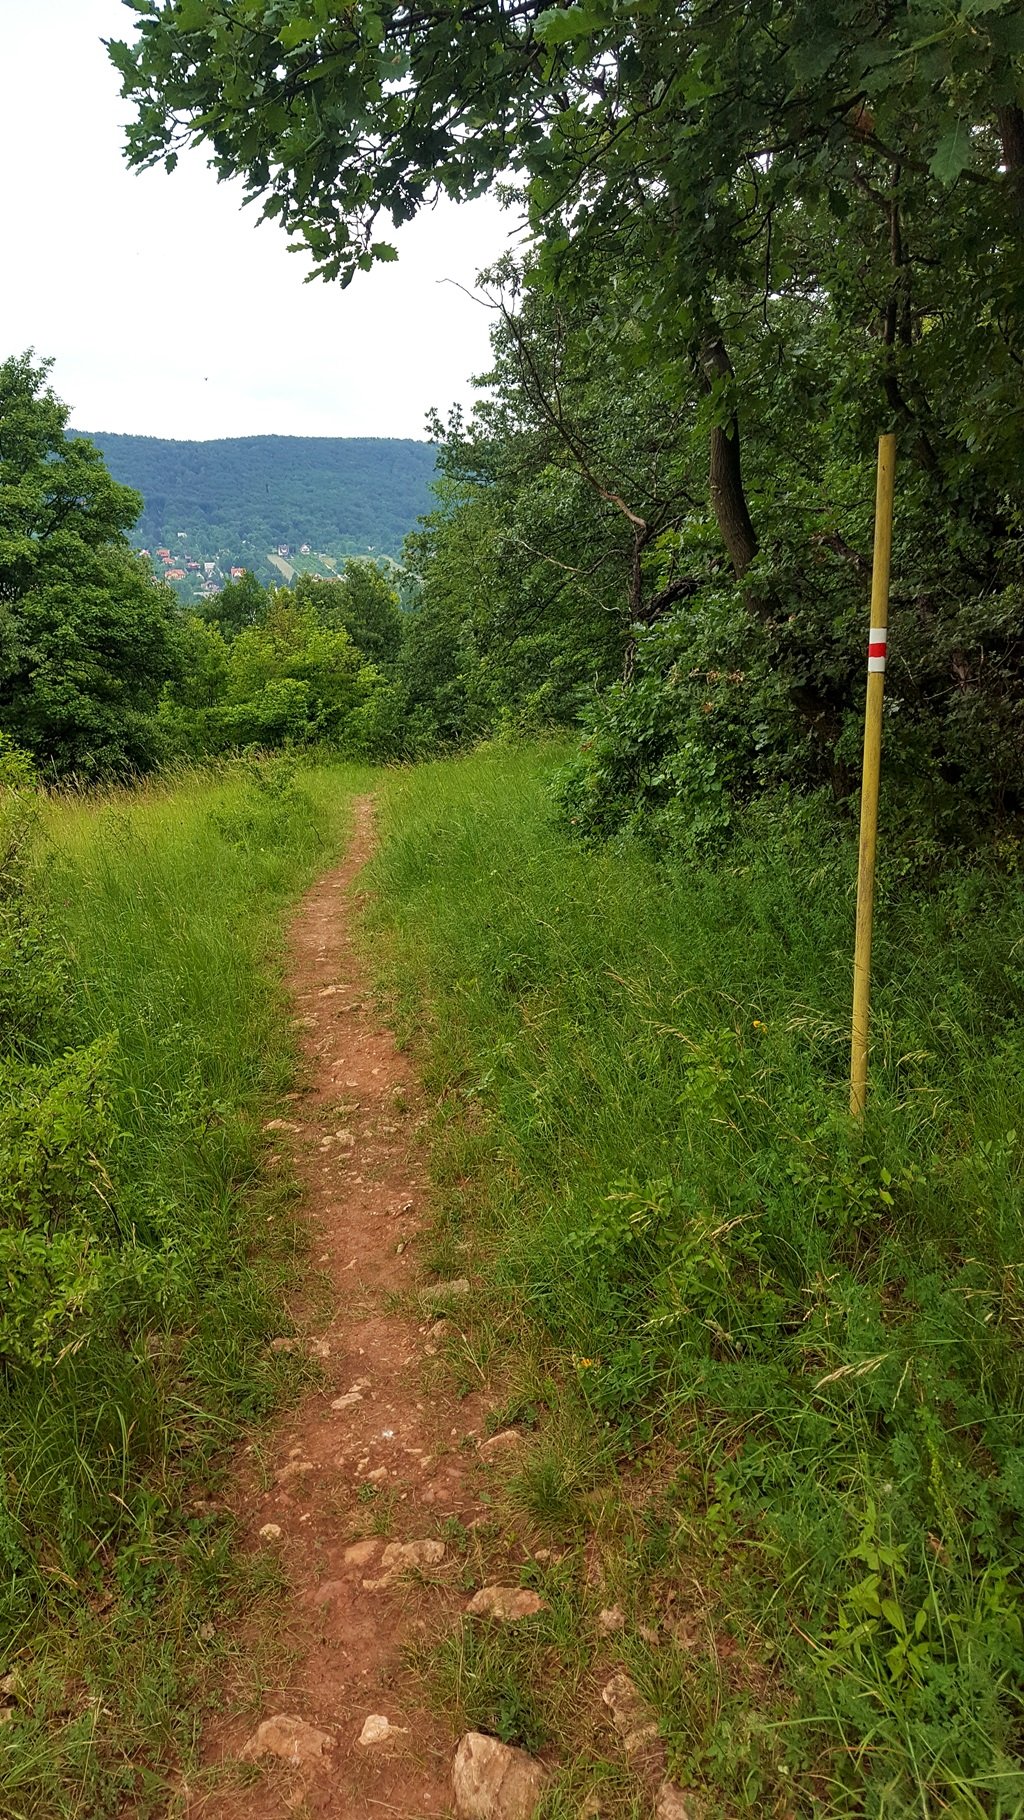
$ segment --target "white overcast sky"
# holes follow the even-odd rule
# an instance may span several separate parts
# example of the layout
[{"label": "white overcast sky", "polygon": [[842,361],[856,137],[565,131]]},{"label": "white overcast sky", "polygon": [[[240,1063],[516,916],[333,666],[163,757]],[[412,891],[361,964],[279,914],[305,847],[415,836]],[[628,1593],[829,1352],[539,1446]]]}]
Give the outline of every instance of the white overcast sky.
[{"label": "white overcast sky", "polygon": [[0,255],[0,359],[31,346],[56,360],[52,384],[72,408],[74,427],[191,439],[252,434],[423,436],[426,410],[470,397],[469,378],[488,366],[488,313],[445,279],[467,286],[503,249],[515,224],[489,197],[460,207],[442,203],[395,234],[386,222],[379,233],[399,246],[400,260],[358,277],[348,289],[303,281],[307,266],[274,223],[259,226],[234,185],[218,184],[201,150],[183,158],[176,172],[129,173],[122,156],[124,102],[101,39],[130,36],[133,14],[117,0],[0,0],[5,69],[0,120],[0,190],[5,202]]}]

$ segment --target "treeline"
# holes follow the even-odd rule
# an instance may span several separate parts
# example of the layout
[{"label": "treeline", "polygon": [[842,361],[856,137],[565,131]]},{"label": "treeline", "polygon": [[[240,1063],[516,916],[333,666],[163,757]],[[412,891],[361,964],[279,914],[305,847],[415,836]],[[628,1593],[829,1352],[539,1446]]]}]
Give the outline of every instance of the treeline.
[{"label": "treeline", "polygon": [[99,432],[88,434],[117,481],[142,494],[142,510],[135,529],[135,542],[153,549],[174,546],[180,532],[207,554],[224,552],[249,567],[281,543],[339,555],[372,551],[397,557],[407,531],[428,508],[435,455],[427,442],[408,439],[259,436],[193,442]]},{"label": "treeline", "polygon": [[[439,474],[434,510],[405,544],[403,572],[351,559],[335,582],[302,576],[291,589],[266,589],[249,573],[188,617],[131,553],[128,538],[139,496],[115,482],[89,441],[65,436],[67,412],[28,356],[0,367],[0,727],[51,775],[126,775],[172,759],[260,746],[323,744],[368,760],[412,759],[500,733],[583,726],[579,748],[561,783],[562,808],[577,833],[599,838],[630,830],[661,846],[691,849],[727,833],[746,803],[768,791],[826,792],[842,806],[856,799],[873,503],[872,392],[838,403],[839,358],[852,342],[820,299],[791,300],[757,336],[733,380],[745,396],[744,487],[758,546],[737,575],[707,490],[708,403],[698,371],[663,370],[605,329],[624,275],[605,267],[579,295],[563,299],[535,282],[537,265],[506,262],[487,276],[495,357],[475,413],[434,422]],[[955,451],[964,402],[951,374],[929,403],[928,432],[901,437],[885,767],[890,797],[919,853],[1010,828],[1020,813],[1024,757],[1024,559],[1017,527],[1017,483],[1001,447],[937,468],[927,450]]]}]

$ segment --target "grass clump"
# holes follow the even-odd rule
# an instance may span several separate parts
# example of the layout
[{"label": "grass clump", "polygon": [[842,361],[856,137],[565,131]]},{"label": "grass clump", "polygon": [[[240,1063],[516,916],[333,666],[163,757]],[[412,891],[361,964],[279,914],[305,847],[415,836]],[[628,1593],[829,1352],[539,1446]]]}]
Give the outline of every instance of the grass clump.
[{"label": "grass clump", "polygon": [[167,1764],[188,1751],[198,1726],[204,1661],[221,1653],[224,1621],[273,1571],[233,1560],[229,1530],[215,1500],[218,1455],[275,1403],[291,1365],[266,1353],[298,1251],[288,1184],[263,1177],[262,1114],[290,1079],[295,1059],[276,973],[281,910],[341,842],[356,773],[304,771],[280,758],[240,762],[215,777],[195,772],[130,793],[38,800],[19,776],[1,791],[0,934],[4,1055],[0,1074],[0,1664],[15,1712],[0,1729],[0,1810],[14,1820],[40,1816],[158,1812],[167,1797]]},{"label": "grass clump", "polygon": [[634,845],[583,851],[556,830],[548,786],[557,753],[499,749],[396,777],[387,790],[376,878],[398,1013],[410,1026],[429,1010],[429,1076],[443,1103],[438,1138],[439,1252],[473,1232],[487,1259],[491,1370],[499,1376],[527,1331],[540,1337],[556,1392],[540,1410],[540,1452],[517,1489],[546,1525],[578,1520],[577,1468],[558,1472],[549,1451],[616,1462],[609,1572],[629,1604],[660,1624],[659,1647],[632,1639],[637,1677],[656,1693],[675,1772],[723,1813],[1018,1815],[1024,1808],[1020,1729],[1024,1483],[1021,1143],[1024,1126],[1024,904],[1019,875],[977,865],[916,885],[901,855],[884,853],[877,924],[872,1104],[863,1133],[846,1116],[846,1081],[855,855],[824,803],[781,800],[753,811],[722,858],[658,866]]}]

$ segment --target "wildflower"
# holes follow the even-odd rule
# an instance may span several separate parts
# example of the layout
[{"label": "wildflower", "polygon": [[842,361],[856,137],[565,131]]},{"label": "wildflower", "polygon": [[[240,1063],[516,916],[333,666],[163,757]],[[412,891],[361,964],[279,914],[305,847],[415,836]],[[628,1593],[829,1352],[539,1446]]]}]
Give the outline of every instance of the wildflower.
[{"label": "wildflower", "polygon": [[762,1030],[766,1029],[766,1024],[760,1020],[754,1019],[751,1026],[756,1030]]}]

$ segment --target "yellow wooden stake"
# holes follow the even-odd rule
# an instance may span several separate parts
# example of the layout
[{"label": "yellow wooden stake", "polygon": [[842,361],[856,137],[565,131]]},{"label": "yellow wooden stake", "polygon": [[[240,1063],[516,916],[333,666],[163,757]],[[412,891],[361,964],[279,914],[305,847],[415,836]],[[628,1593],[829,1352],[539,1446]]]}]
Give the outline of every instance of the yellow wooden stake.
[{"label": "yellow wooden stake", "polygon": [[879,438],[865,721],[858,874],[851,1055],[850,1110],[855,1118],[862,1119],[866,1108],[869,1040],[870,975],[882,733],[882,715],[887,637],[892,535],[896,436],[890,433]]}]

